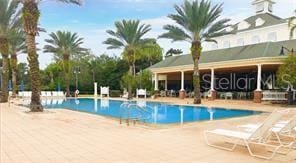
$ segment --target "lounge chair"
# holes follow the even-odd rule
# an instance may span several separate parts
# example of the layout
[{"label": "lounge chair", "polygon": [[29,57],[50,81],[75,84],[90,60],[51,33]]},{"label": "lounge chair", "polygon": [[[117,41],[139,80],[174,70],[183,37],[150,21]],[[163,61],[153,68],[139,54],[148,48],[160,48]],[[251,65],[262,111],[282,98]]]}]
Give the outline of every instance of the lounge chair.
[{"label": "lounge chair", "polygon": [[109,87],[100,87],[100,95],[102,99],[104,94],[105,95],[108,97],[109,97]]},{"label": "lounge chair", "polygon": [[47,97],[51,97],[52,96],[52,92],[50,91],[46,91],[46,95]]},{"label": "lounge chair", "polygon": [[[271,129],[272,133],[275,135],[276,141],[278,141],[281,145],[289,147],[293,145],[290,143],[295,143],[296,141],[296,115],[295,115],[287,121],[280,121],[275,124]],[[259,126],[260,128],[260,124],[248,124],[244,125],[241,125],[237,127],[244,129],[245,131],[252,132],[258,128]],[[284,140],[287,139],[291,141]]]},{"label": "lounge chair", "polygon": [[62,91],[58,91],[57,94],[59,97],[65,97],[65,95]]},{"label": "lounge chair", "polygon": [[52,96],[54,97],[58,97],[58,92],[56,91],[52,91]]},{"label": "lounge chair", "polygon": [[[266,159],[272,159],[277,152],[284,145],[278,144],[280,145],[267,144],[266,141],[269,137],[271,133],[270,129],[281,119],[284,113],[279,111],[275,111],[267,118],[265,120],[257,129],[252,132],[240,131],[231,130],[227,129],[220,129],[208,130],[204,132],[204,136],[207,144],[213,147],[230,151],[233,151],[239,144],[247,147],[248,151],[249,152],[251,156]],[[227,147],[222,145],[216,145],[208,140],[210,135],[214,135],[219,136],[223,138],[227,138],[229,140],[225,142],[228,143],[226,144],[231,146]],[[272,149],[268,150],[272,153],[271,154],[270,156],[265,156],[260,154],[256,154],[253,148],[253,146],[259,146]]]},{"label": "lounge chair", "polygon": [[166,97],[166,91],[162,90],[161,92],[160,90],[160,96],[162,97]]},{"label": "lounge chair", "polygon": [[45,91],[41,91],[41,95],[42,97],[46,97],[47,95]]},{"label": "lounge chair", "polygon": [[139,96],[143,96],[146,100],[147,93],[146,89],[137,89],[136,92],[136,97],[139,98]]}]

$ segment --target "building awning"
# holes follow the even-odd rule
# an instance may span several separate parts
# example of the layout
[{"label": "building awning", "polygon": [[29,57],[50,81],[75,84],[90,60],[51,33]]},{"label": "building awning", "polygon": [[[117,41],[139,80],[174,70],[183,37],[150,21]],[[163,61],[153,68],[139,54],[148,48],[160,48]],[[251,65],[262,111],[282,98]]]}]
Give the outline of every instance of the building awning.
[{"label": "building awning", "polygon": [[[282,46],[287,48],[296,50],[296,39],[291,40],[276,42],[269,42],[249,45],[230,48],[202,52],[200,60],[200,66],[204,68],[210,68],[208,67],[214,64],[214,63],[218,65],[223,63],[224,67],[226,63],[248,63],[244,61],[257,62],[267,60],[280,61],[287,56],[288,52],[285,52],[285,56],[281,56],[280,54]],[[167,69],[175,67],[189,67],[192,69],[193,62],[192,57],[189,53],[188,55],[184,55],[176,56],[169,57],[162,61],[148,68],[151,70]]]}]

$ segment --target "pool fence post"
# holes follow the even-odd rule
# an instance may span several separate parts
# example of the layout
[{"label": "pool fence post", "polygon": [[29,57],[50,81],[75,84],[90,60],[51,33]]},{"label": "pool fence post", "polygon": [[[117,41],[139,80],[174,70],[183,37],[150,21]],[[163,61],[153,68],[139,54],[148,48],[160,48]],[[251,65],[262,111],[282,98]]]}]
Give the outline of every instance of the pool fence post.
[{"label": "pool fence post", "polygon": [[97,82],[95,82],[94,85],[94,98],[97,98]]}]

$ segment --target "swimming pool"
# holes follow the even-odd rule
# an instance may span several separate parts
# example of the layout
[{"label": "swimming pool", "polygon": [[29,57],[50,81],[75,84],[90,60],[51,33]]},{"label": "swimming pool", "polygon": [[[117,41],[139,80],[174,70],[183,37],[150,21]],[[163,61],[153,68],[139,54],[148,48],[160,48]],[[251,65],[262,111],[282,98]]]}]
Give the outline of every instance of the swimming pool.
[{"label": "swimming pool", "polygon": [[166,103],[155,102],[137,101],[128,102],[124,101],[104,99],[95,99],[83,98],[81,99],[72,99],[62,100],[48,99],[42,101],[43,105],[48,109],[60,108],[67,109],[105,116],[116,118],[136,118],[143,122],[154,124],[167,124],[180,123],[220,119],[234,117],[247,116],[261,113],[261,112],[245,110],[239,110],[220,108],[210,108],[198,106],[187,106],[177,105]]}]

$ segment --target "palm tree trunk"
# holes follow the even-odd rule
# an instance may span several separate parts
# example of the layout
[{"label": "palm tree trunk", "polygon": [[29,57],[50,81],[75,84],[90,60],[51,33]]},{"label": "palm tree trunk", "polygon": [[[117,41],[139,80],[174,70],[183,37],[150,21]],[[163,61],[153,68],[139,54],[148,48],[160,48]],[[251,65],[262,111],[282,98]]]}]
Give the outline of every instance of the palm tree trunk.
[{"label": "palm tree trunk", "polygon": [[192,44],[191,51],[194,64],[193,78],[194,96],[194,104],[199,104],[201,103],[200,88],[200,83],[199,66],[199,60],[201,53],[201,49],[202,49],[200,41],[193,41]]},{"label": "palm tree trunk", "polygon": [[30,108],[32,112],[39,112],[43,111],[43,108],[41,104],[40,95],[40,73],[39,66],[38,55],[36,52],[36,47],[35,36],[31,35],[27,35],[26,38],[27,47],[28,51],[28,60],[30,69],[31,81],[31,88],[32,94],[31,99]]},{"label": "palm tree trunk", "polygon": [[136,71],[135,60],[133,63],[133,73],[132,71],[133,76],[136,76]]},{"label": "palm tree trunk", "polygon": [[[128,84],[128,99],[132,99],[132,84],[130,81]],[[129,71],[130,77],[133,77],[133,65],[130,65],[129,67]]]},{"label": "palm tree trunk", "polygon": [[70,55],[66,54],[64,54],[63,57],[63,63],[65,76],[64,80],[65,78],[66,92],[66,97],[70,97],[70,65],[69,61],[70,59]]},{"label": "palm tree trunk", "polygon": [[8,57],[8,53],[9,49],[8,44],[8,40],[5,38],[1,38],[0,41],[0,51],[2,55],[2,71],[1,90],[0,99],[0,103],[3,103],[8,102],[8,82],[9,74],[8,61],[9,63]]},{"label": "palm tree trunk", "polygon": [[15,97],[17,93],[17,54],[15,53],[13,54],[11,54],[11,58],[12,74],[12,85],[13,83],[12,97]]},{"label": "palm tree trunk", "polygon": [[288,39],[292,40],[294,37],[294,32],[296,29],[296,25],[294,26],[290,29],[290,33],[289,36],[290,38]]},{"label": "palm tree trunk", "polygon": [[23,17],[24,29],[26,33],[26,41],[28,56],[28,61],[30,69],[31,81],[31,89],[32,93],[30,106],[30,110],[33,112],[42,112],[43,108],[41,104],[40,95],[40,74],[39,66],[38,55],[36,51],[36,44],[35,35],[36,37],[38,31],[37,26],[39,18],[39,12],[37,4],[35,0],[24,0],[23,3],[23,12],[22,10]]}]

